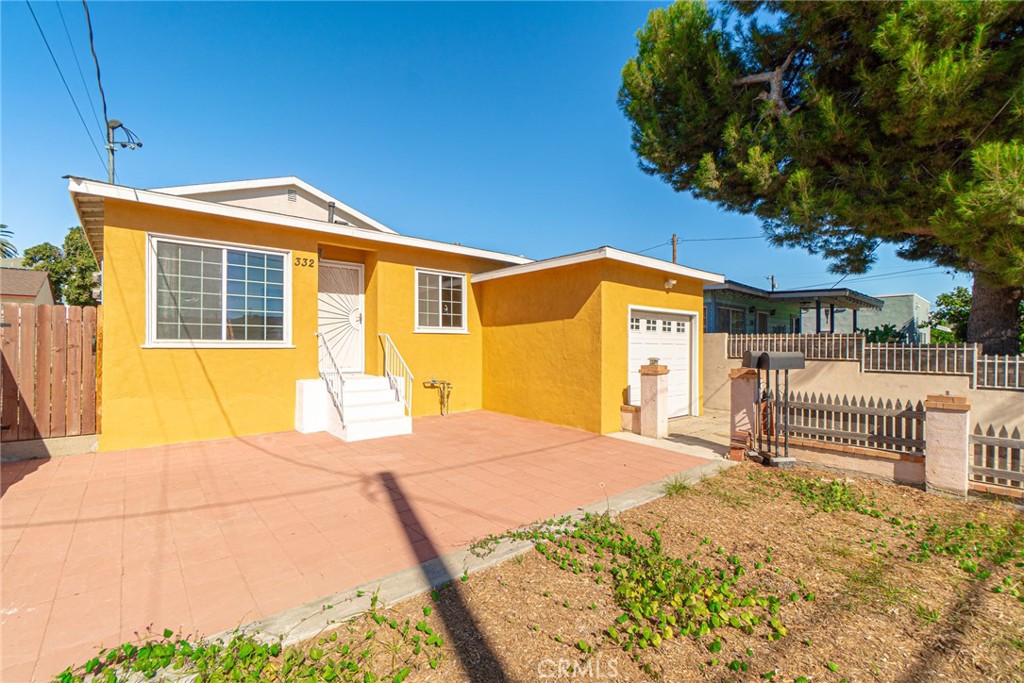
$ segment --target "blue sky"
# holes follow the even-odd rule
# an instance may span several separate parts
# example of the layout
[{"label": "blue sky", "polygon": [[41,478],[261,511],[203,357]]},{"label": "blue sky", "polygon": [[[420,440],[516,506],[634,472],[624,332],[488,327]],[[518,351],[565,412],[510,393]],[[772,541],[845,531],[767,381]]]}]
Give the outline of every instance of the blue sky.
[{"label": "blue sky", "polygon": [[[622,65],[635,52],[635,34],[653,5],[600,3],[547,4],[137,3],[93,2],[90,6],[110,118],[118,118],[144,140],[143,149],[118,153],[118,180],[125,185],[148,187],[281,175],[298,176],[403,233],[543,258],[606,244],[637,252],[667,241],[674,231],[684,239],[758,236],[759,222],[676,193],[659,180],[641,172],[630,146],[629,125],[615,103]],[[76,219],[61,176],[69,174],[106,179],[105,167],[89,140],[103,150],[87,91],[102,118],[81,3],[62,3],[70,44],[55,2],[35,0],[31,4],[89,127],[84,130],[24,2],[0,2],[2,124],[2,221],[14,230],[17,247],[59,240]],[[784,289],[835,283],[821,258],[751,240],[681,243],[679,261],[763,288],[771,274]],[[971,280],[900,260],[886,248],[867,280],[854,275],[844,283],[871,294],[917,291],[928,298]],[[664,245],[645,253],[669,260],[670,248]],[[77,68],[71,46],[77,51],[85,83]]]}]

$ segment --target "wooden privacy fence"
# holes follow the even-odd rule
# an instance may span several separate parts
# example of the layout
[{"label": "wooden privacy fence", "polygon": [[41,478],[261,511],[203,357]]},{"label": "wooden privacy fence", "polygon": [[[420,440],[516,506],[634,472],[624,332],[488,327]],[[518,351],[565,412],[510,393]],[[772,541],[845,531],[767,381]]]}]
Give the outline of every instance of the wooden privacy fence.
[{"label": "wooden privacy fence", "polygon": [[1010,434],[1004,426],[997,432],[991,424],[985,431],[977,424],[970,438],[971,450],[969,485],[971,489],[1021,496],[1024,489],[1024,439],[1017,427]]},{"label": "wooden privacy fence", "polygon": [[885,451],[892,453],[923,456],[925,449],[925,412],[923,404],[909,401],[855,398],[805,393],[790,393],[788,424],[789,432],[793,439],[810,441],[837,446],[850,446]]},{"label": "wooden privacy fence", "polygon": [[6,325],[0,328],[0,351],[2,355],[2,382],[0,389],[0,441],[13,441],[95,434],[97,429],[96,354],[97,312],[96,307],[56,306],[6,303],[2,307],[2,321]]}]

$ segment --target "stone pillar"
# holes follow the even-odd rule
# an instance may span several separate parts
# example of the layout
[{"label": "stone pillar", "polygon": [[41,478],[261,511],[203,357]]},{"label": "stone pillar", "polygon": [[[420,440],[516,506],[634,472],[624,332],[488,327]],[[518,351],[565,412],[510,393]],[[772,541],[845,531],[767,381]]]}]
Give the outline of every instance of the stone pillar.
[{"label": "stone pillar", "polygon": [[969,461],[969,437],[970,405],[965,396],[929,395],[924,402],[926,413],[925,477],[926,491],[966,497],[968,489]]},{"label": "stone pillar", "polygon": [[653,438],[665,438],[668,434],[668,367],[663,365],[652,364],[641,366],[639,371],[641,376],[640,431],[642,436]]},{"label": "stone pillar", "polygon": [[749,368],[737,368],[729,372],[731,405],[730,414],[730,460],[742,461],[751,445],[756,423],[757,371]]}]

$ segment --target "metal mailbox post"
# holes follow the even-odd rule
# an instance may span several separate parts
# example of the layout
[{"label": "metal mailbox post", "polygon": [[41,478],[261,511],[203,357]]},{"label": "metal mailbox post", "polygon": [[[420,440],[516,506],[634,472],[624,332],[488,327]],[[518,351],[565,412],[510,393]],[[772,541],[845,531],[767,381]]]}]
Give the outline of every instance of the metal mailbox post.
[{"label": "metal mailbox post", "polygon": [[[795,352],[767,352],[745,351],[743,359],[743,367],[757,370],[758,375],[756,405],[757,420],[755,428],[758,452],[770,465],[783,467],[792,466],[793,460],[789,455],[789,370],[805,369],[805,358],[803,353]],[[779,429],[783,432],[783,449],[780,454]],[[774,371],[774,391],[771,384],[770,371]],[[782,372],[782,380],[780,384],[780,372]]]}]

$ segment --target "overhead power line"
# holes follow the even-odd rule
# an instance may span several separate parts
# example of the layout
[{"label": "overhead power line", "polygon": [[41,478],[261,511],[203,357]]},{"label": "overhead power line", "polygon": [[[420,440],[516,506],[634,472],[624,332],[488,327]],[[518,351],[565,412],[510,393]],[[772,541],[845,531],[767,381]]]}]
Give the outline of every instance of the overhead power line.
[{"label": "overhead power line", "polygon": [[77,51],[71,38],[69,30],[59,0],[54,0],[57,7],[68,43],[74,57],[75,65],[80,76],[80,79],[88,99],[89,104],[95,121],[99,129],[101,139],[105,137],[106,133],[104,124],[100,123],[93,100],[91,96],[90,89],[86,83]]},{"label": "overhead power line", "polygon": [[[849,282],[859,282],[888,279],[898,277],[910,273],[944,268],[941,266],[932,265],[924,267],[890,272],[885,274],[867,275],[853,278],[849,278]],[[835,283],[824,282],[819,284],[800,287],[793,290],[795,291],[817,289],[821,287],[826,287],[833,289],[847,278],[845,276]]]},{"label": "overhead power line", "polygon": [[[755,236],[743,236],[733,237],[711,238],[683,238],[676,240],[679,243],[707,242],[763,239],[763,236],[759,235]],[[641,254],[661,247],[670,245],[673,242],[670,240],[636,252],[635,253]]]},{"label": "overhead power line", "polygon": [[88,29],[88,33],[90,48],[95,66],[97,80],[102,106],[104,124],[109,125],[109,120],[104,90],[102,84],[100,67],[95,47],[94,36],[89,9],[86,0],[82,0],[84,10]]},{"label": "overhead power line", "polygon": [[763,239],[762,234],[757,236],[745,236],[733,237],[711,238],[700,238],[680,239],[679,242],[706,242],[727,241],[744,240]]},{"label": "overhead power line", "polygon": [[664,242],[647,248],[634,253],[641,254],[671,244],[671,240]]},{"label": "overhead power line", "polygon": [[29,1],[25,0],[26,4],[54,65],[57,70],[61,80],[71,100],[79,119],[96,154],[102,165],[105,167],[102,155],[97,147],[75,98],[68,84],[60,66],[52,50],[39,21]]}]

